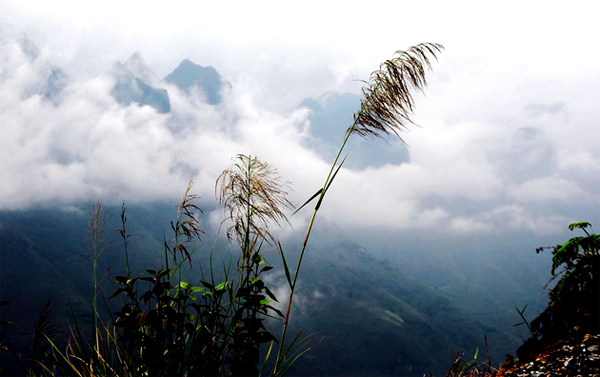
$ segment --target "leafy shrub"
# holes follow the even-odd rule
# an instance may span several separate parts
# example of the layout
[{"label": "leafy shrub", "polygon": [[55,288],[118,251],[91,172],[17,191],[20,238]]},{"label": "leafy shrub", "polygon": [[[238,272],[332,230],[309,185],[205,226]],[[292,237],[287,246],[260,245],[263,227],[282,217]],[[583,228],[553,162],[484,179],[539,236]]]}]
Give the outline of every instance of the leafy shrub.
[{"label": "leafy shrub", "polygon": [[551,271],[552,277],[548,284],[557,279],[559,280],[549,292],[550,301],[546,309],[528,325],[532,337],[523,344],[516,353],[521,361],[526,360],[534,354],[545,344],[549,344],[566,336],[572,331],[583,333],[597,334],[600,330],[600,282],[598,276],[600,272],[600,235],[587,232],[592,225],[588,222],[570,223],[569,230],[581,229],[586,235],[573,237],[564,244],[551,247],[540,247],[535,251],[539,253],[546,249],[551,249],[553,254]]},{"label": "leafy shrub", "polygon": [[[569,224],[569,230],[580,229],[587,235],[570,238],[564,245],[554,247],[551,272],[554,278],[559,278],[558,283],[549,291],[550,301],[549,306],[536,320],[532,321],[532,327],[540,332],[542,337],[554,338],[563,332],[577,326],[583,331],[594,334],[598,333],[599,322],[600,290],[600,283],[598,275],[600,271],[599,255],[600,245],[600,234],[590,234],[586,229],[592,225],[585,222]],[[564,268],[556,273],[560,267]]]},{"label": "leafy shrub", "polygon": [[[196,196],[190,194],[191,182],[181,200],[177,220],[171,224],[174,235],[172,245],[165,243],[164,269],[152,270],[137,276],[117,276],[115,280],[119,287],[109,298],[113,299],[123,294],[127,297],[121,310],[113,313],[119,351],[126,362],[122,364],[130,375],[257,375],[261,345],[277,340],[264,326],[265,317],[273,315],[283,317],[282,313],[269,304],[277,299],[261,278],[262,274],[272,269],[264,260],[262,253],[264,244],[277,244],[268,227],[269,221],[287,220],[281,207],[291,206],[276,171],[255,157],[238,155],[232,168],[225,170],[217,182],[218,199],[226,211],[226,221],[233,223],[227,230],[228,238],[239,245],[241,254],[234,272],[226,269],[222,281],[218,281],[211,266],[208,274],[196,285],[181,280],[181,265],[186,261],[190,263],[194,250],[189,247],[202,233],[195,213],[201,209],[192,203]],[[138,293],[142,282],[149,283],[147,291]],[[121,229],[121,236],[126,240],[127,232]],[[125,223],[123,212],[123,228]]]}]

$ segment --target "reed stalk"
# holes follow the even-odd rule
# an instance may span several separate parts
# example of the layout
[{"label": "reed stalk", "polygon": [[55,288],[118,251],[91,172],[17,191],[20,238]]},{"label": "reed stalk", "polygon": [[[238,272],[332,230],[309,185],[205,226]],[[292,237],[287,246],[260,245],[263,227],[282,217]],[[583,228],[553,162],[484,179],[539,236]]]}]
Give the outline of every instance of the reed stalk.
[{"label": "reed stalk", "polygon": [[107,238],[105,234],[106,223],[108,219],[108,215],[105,210],[101,201],[97,201],[90,206],[89,213],[88,233],[89,237],[89,251],[92,261],[92,290],[91,301],[92,309],[91,322],[93,338],[93,349],[95,354],[98,349],[97,327],[98,313],[97,299],[98,295],[98,286],[97,269],[99,257],[105,249],[107,242]]},{"label": "reed stalk", "polygon": [[411,119],[415,103],[411,91],[418,91],[422,92],[427,84],[425,77],[426,70],[431,68],[430,56],[437,59],[437,54],[443,50],[443,46],[435,43],[424,43],[409,48],[407,51],[397,51],[393,58],[382,63],[379,69],[372,73],[366,87],[362,90],[364,97],[361,101],[361,106],[359,112],[355,113],[353,122],[346,131],[344,138],[331,166],[323,185],[315,194],[296,211],[297,212],[317,197],[317,201],[308,225],[294,274],[290,284],[290,290],[280,343],[279,350],[273,371],[273,375],[279,375],[284,374],[286,369],[281,369],[280,365],[285,364],[286,349],[285,342],[296,285],[301,266],[317,214],[328,190],[343,165],[345,158],[340,161],[343,152],[350,137],[354,134],[367,138],[382,137],[393,134],[401,139],[400,132],[405,130],[409,124],[415,124]]}]

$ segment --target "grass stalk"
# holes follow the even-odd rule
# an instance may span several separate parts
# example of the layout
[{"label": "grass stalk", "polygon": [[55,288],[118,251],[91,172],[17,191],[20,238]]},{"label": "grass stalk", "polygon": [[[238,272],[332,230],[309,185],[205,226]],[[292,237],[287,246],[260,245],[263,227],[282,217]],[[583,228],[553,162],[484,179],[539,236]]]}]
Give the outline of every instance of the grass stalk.
[{"label": "grass stalk", "polygon": [[344,162],[345,158],[338,164],[350,136],[355,133],[363,137],[373,138],[391,134],[395,134],[401,139],[399,132],[406,128],[408,124],[414,124],[410,118],[414,107],[411,89],[422,91],[426,85],[425,74],[426,68],[431,68],[428,55],[436,56],[444,47],[438,44],[426,43],[411,47],[408,51],[396,51],[396,57],[381,64],[379,70],[373,72],[367,87],[363,88],[364,98],[361,102],[360,110],[354,116],[353,122],[346,132],[341,145],[335,157],[322,187],[305,203],[296,212],[318,197],[310,220],[291,284],[278,354],[273,371],[273,375],[283,375],[288,370],[280,367],[285,361],[285,342],[297,280],[308,243],[315,221],[317,213],[328,190]]},{"label": "grass stalk", "polygon": [[98,349],[97,325],[98,315],[98,308],[97,304],[98,290],[98,281],[97,274],[98,260],[100,255],[104,250],[106,246],[107,240],[105,233],[106,224],[108,217],[101,201],[97,201],[92,204],[89,210],[89,222],[88,226],[89,242],[89,250],[92,260],[92,288],[91,301],[92,309],[91,322],[94,354]]},{"label": "grass stalk", "polygon": [[125,267],[128,274],[130,272],[130,268],[128,250],[129,238],[133,236],[127,233],[126,225],[127,221],[125,201],[123,201],[121,209],[120,217],[121,221],[121,227],[115,230],[119,232],[123,240],[123,244],[125,256]]}]

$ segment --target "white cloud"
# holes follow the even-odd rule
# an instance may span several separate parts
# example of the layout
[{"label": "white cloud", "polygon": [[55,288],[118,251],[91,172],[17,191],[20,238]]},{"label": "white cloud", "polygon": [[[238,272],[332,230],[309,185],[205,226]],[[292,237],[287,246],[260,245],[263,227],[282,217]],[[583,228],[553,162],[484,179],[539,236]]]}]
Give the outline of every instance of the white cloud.
[{"label": "white cloud", "polygon": [[547,202],[558,201],[567,202],[575,198],[579,198],[585,201],[587,194],[581,189],[576,182],[573,182],[563,179],[551,177],[530,180],[517,187],[508,187],[508,194],[521,202],[535,201],[542,202]]},{"label": "white cloud", "polygon": [[548,215],[532,213],[524,207],[519,205],[500,205],[492,210],[465,217],[456,217],[450,221],[451,229],[461,232],[468,233],[494,233],[511,231],[538,234],[551,234],[561,232],[569,221],[565,216],[555,215]]},{"label": "white cloud", "polygon": [[[176,196],[193,174],[199,194],[208,201],[214,194],[214,180],[237,153],[254,154],[276,166],[284,177],[294,182],[293,201],[299,205],[318,189],[328,170],[328,163],[303,145],[309,118],[296,108],[301,99],[333,90],[360,90],[354,79],[368,79],[368,74],[395,51],[423,41],[441,42],[447,49],[433,66],[426,98],[418,95],[415,119],[420,126],[404,136],[410,147],[411,163],[363,170],[341,170],[320,215],[340,223],[404,228],[433,226],[464,231],[542,227],[547,220],[551,229],[560,212],[577,200],[599,203],[600,129],[598,52],[585,46],[593,44],[591,12],[582,12],[577,4],[566,9],[509,2],[492,6],[475,3],[438,3],[431,7],[401,4],[380,14],[375,35],[355,26],[366,5],[349,3],[344,9],[321,4],[317,13],[307,4],[286,6],[271,2],[273,14],[241,3],[233,12],[218,5],[165,4],[144,3],[144,16],[135,2],[126,4],[97,3],[91,8],[59,2],[47,3],[9,1],[1,20],[18,24],[39,47],[37,59],[32,60],[18,45],[19,32],[2,30],[0,71],[0,111],[2,134],[0,141],[0,208],[15,208],[34,202],[68,202],[103,196],[105,200],[147,200]],[[116,60],[122,61],[139,49],[159,77],[164,77],[184,58],[215,67],[233,84],[220,106],[208,106],[197,97],[189,98],[166,83],[173,111],[169,114],[157,114],[151,107],[119,106],[109,94],[112,83],[105,73]],[[55,103],[32,93],[40,88],[52,67],[62,67],[71,80]],[[397,18],[405,13],[427,14],[427,24],[420,18]],[[303,213],[293,221],[304,221]]]}]

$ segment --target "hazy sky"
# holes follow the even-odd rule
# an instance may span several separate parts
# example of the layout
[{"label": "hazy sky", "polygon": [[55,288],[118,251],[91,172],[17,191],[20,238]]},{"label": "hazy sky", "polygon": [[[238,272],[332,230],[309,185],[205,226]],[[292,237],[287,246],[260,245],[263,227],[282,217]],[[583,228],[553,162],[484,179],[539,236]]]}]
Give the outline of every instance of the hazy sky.
[{"label": "hazy sky", "polygon": [[[342,225],[364,223],[395,229],[440,229],[455,232],[509,232],[518,228],[537,233],[555,233],[574,220],[600,224],[600,56],[596,13],[586,1],[554,6],[547,2],[420,2],[382,1],[360,2],[221,2],[161,1],[45,2],[1,0],[0,11],[0,209],[15,209],[42,203],[68,204],[99,197],[109,202],[148,200],[177,196],[193,173],[201,197],[214,197],[214,180],[237,153],[255,154],[277,167],[282,175],[294,183],[293,201],[299,205],[321,185],[329,163],[306,147],[305,138],[310,126],[308,110],[298,108],[302,99],[331,91],[360,93],[361,81],[397,50],[422,42],[438,42],[446,48],[429,74],[426,96],[418,95],[414,120],[421,126],[403,136],[410,146],[411,163],[341,172],[322,211],[325,217]],[[112,83],[107,73],[115,61],[123,62],[137,50],[159,80],[168,74],[184,59],[215,68],[233,87],[218,107],[206,105],[199,98],[191,99],[162,82],[156,85],[168,89],[173,112],[159,115],[150,107],[118,105],[109,93]],[[61,68],[70,80],[54,103],[34,94],[52,68]],[[40,52],[34,61],[18,45],[26,37]],[[177,133],[170,130],[172,124],[180,125]]]}]

